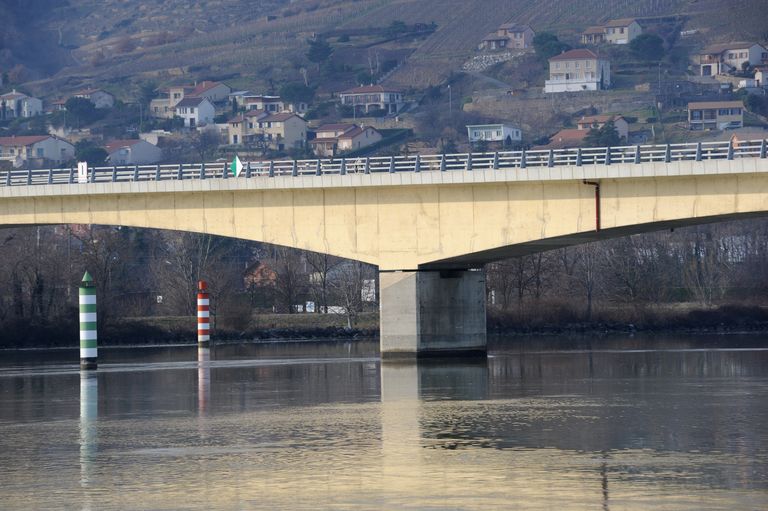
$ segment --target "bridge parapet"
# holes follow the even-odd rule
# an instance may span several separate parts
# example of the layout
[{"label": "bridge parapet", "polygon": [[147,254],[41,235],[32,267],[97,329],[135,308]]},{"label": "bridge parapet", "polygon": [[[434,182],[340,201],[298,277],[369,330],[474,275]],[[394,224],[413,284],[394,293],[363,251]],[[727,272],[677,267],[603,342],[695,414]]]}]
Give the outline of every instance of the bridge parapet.
[{"label": "bridge parapet", "polygon": [[[765,139],[739,142],[713,142],[547,150],[421,155],[404,155],[388,157],[329,158],[308,160],[274,160],[245,162],[243,174],[237,178],[231,175],[228,162],[100,167],[89,167],[85,181],[89,183],[117,183],[224,179],[331,176],[410,173],[518,169],[572,167],[625,164],[668,163],[767,157],[767,143]],[[69,184],[80,184],[76,168],[54,169],[14,169],[0,172],[0,187]]]}]

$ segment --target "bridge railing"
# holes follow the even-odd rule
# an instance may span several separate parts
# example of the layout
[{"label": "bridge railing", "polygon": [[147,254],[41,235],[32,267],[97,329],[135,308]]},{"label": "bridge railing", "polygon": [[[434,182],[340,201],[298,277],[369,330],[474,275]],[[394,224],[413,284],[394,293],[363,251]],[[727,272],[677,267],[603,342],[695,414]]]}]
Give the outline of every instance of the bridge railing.
[{"label": "bridge railing", "polygon": [[[322,158],[307,160],[274,160],[245,162],[241,178],[256,178],[282,176],[308,176],[416,172],[446,172],[484,170],[513,170],[524,172],[526,168],[623,164],[664,163],[743,158],[766,158],[768,141],[764,140],[688,143],[589,148],[419,155],[404,155],[385,157]],[[79,176],[75,168],[53,169],[13,169],[0,172],[0,186],[21,186],[55,184],[76,184],[82,181],[93,183],[218,179],[232,179],[228,161],[202,164],[140,165],[125,166],[89,167],[86,176]]]}]

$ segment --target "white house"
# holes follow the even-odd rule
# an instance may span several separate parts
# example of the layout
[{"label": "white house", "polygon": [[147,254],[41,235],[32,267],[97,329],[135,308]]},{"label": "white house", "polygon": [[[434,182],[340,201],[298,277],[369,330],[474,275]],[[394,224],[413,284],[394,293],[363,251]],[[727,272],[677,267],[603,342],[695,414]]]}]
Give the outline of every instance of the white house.
[{"label": "white house", "polygon": [[195,128],[203,124],[207,124],[212,123],[215,115],[215,109],[213,105],[208,99],[199,97],[188,97],[181,100],[174,108],[176,116],[181,117],[184,121],[184,127]]},{"label": "white house", "polygon": [[21,167],[25,165],[33,165],[38,166],[47,163],[61,164],[74,158],[74,146],[66,141],[50,135],[43,135],[39,136],[22,136],[0,137],[0,161],[10,161],[14,167]]},{"label": "white house", "polygon": [[355,124],[345,123],[338,124],[326,124],[316,129],[316,138],[310,141],[314,153],[319,156],[328,156],[333,157],[339,152],[351,151],[360,149],[374,144],[382,140],[383,137],[379,131],[369,126],[359,126]]},{"label": "white house", "polygon": [[740,71],[745,62],[754,67],[768,62],[768,49],[757,43],[747,42],[733,42],[735,43],[720,44],[709,46],[700,51],[698,56],[701,76],[714,76],[720,74],[725,74],[731,71]]},{"label": "white house", "polygon": [[601,58],[595,53],[588,49],[575,49],[564,52],[549,59],[550,71],[550,79],[545,81],[544,93],[576,92],[601,90],[610,87],[610,64],[608,60]]},{"label": "white house", "polygon": [[110,108],[114,107],[115,97],[110,93],[100,89],[86,89],[77,92],[72,96],[75,97],[86,99],[93,103],[96,108]]},{"label": "white house", "polygon": [[340,100],[342,105],[351,107],[361,113],[367,113],[374,109],[384,110],[388,114],[394,114],[399,112],[403,108],[404,104],[401,91],[397,89],[389,88],[378,85],[372,85],[353,88],[339,93]]},{"label": "white house", "polygon": [[154,145],[144,140],[136,139],[128,140],[113,140],[105,145],[106,152],[107,150],[109,162],[115,165],[135,165],[154,164],[158,162],[162,159],[162,150]]},{"label": "white house", "polygon": [[12,92],[0,95],[0,120],[6,120],[16,118],[26,118],[40,115],[43,111],[42,101],[38,99],[19,92],[14,89]]},{"label": "white house", "polygon": [[522,140],[522,135],[521,131],[518,127],[506,124],[487,124],[485,125],[467,125],[468,138],[470,143],[474,143],[482,141],[493,142],[518,142]]}]

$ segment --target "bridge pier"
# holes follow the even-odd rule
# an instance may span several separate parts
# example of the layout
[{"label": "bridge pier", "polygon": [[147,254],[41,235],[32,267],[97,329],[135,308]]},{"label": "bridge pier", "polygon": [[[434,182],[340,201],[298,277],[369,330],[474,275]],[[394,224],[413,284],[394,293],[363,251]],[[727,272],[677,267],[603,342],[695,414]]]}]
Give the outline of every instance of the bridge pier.
[{"label": "bridge pier", "polygon": [[486,344],[485,273],[481,270],[448,270],[442,271],[421,270],[417,271],[380,271],[380,342],[382,358],[415,358],[457,356],[486,356]]}]

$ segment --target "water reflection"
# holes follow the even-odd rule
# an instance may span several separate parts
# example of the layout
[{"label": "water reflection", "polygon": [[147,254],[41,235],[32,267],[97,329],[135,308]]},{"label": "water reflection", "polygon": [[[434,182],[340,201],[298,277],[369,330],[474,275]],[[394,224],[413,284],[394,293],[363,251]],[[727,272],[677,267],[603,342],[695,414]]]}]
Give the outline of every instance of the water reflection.
[{"label": "water reflection", "polygon": [[80,450],[80,483],[83,488],[88,487],[93,480],[94,466],[98,450],[98,432],[97,428],[98,410],[98,382],[97,373],[90,371],[80,371],[80,417],[79,428]]},{"label": "water reflection", "polygon": [[768,351],[733,349],[734,344],[694,352],[674,341],[667,350],[642,350],[629,339],[630,351],[608,343],[562,351],[533,340],[530,349],[513,345],[478,363],[436,362],[417,365],[381,365],[370,345],[323,345],[310,352],[299,346],[217,347],[215,352],[192,348],[146,350],[146,363],[138,363],[137,354],[105,350],[97,379],[81,379],[76,363],[55,367],[0,367],[0,499],[7,508],[178,508],[182,501],[187,508],[344,509],[467,509],[767,509],[768,497]]},{"label": "water reflection", "polygon": [[210,348],[200,347],[198,349],[197,367],[198,387],[198,414],[201,416],[205,415],[208,409],[208,405],[211,389],[211,372],[210,363],[211,357]]}]

